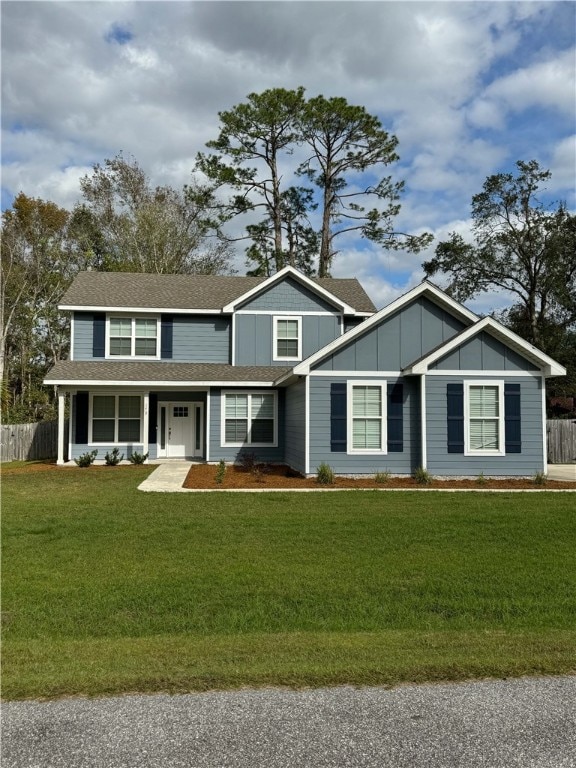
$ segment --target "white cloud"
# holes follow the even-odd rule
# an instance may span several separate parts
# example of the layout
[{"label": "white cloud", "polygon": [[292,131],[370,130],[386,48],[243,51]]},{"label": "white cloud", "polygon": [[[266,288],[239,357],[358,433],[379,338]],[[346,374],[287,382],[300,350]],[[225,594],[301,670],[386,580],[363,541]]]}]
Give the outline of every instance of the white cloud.
[{"label": "white cloud", "polygon": [[[380,117],[386,129],[398,134],[401,165],[386,171],[407,182],[397,227],[409,232],[429,230],[440,236],[457,222],[466,220],[472,195],[479,191],[486,176],[517,159],[518,136],[507,129],[511,114],[521,120],[523,111],[537,105],[542,111],[543,126],[523,126],[531,156],[549,158],[558,195],[573,187],[573,124],[566,127],[574,113],[573,54],[554,44],[564,31],[571,12],[566,3],[530,2],[306,2],[156,2],[106,3],[102,2],[2,3],[3,32],[3,188],[11,195],[21,190],[70,206],[79,195],[77,180],[90,166],[122,151],[133,154],[154,182],[180,186],[188,181],[196,153],[218,134],[217,113],[243,101],[248,93],[274,87],[306,86],[308,95],[342,96]],[[334,263],[339,274],[353,274],[357,268],[382,301],[416,278],[425,256],[388,252],[347,239]]]}]

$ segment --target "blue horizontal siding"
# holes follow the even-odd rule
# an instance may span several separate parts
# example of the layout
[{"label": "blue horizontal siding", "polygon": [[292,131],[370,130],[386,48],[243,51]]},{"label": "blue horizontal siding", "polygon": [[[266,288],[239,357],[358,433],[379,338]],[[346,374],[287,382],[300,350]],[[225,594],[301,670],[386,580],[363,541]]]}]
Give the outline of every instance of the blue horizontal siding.
[{"label": "blue horizontal siding", "polygon": [[175,315],[173,321],[172,360],[186,362],[230,363],[230,318],[216,318],[209,316],[191,316]]},{"label": "blue horizontal siding", "polygon": [[301,473],[305,473],[306,411],[306,391],[305,382],[302,380],[286,389],[285,394],[285,460],[288,465]]},{"label": "blue horizontal siding", "polygon": [[336,377],[310,377],[310,387],[309,416],[310,473],[315,473],[320,463],[327,462],[337,474],[374,474],[378,471],[389,471],[395,474],[411,474],[421,463],[420,440],[420,415],[418,378],[397,379],[388,377],[386,381],[391,385],[401,380],[404,388],[403,427],[403,451],[371,455],[331,452],[330,438],[331,434],[330,409],[331,405],[330,390],[331,384],[335,382],[346,383],[350,378]]},{"label": "blue horizontal siding", "polygon": [[447,384],[472,379],[478,381],[478,375],[469,377],[441,376],[426,376],[427,437],[428,469],[432,475],[449,476],[463,475],[476,476],[482,473],[487,476],[530,476],[542,471],[544,467],[542,421],[542,379],[538,377],[501,377],[504,382],[509,381],[520,384],[522,427],[522,453],[513,453],[500,457],[486,457],[466,456],[462,454],[447,454],[447,414],[446,391]]},{"label": "blue horizontal siding", "polygon": [[93,359],[93,313],[74,312],[73,334],[72,347],[74,360],[84,361]]},{"label": "blue horizontal siding", "polygon": [[[219,461],[223,459],[227,462],[238,462],[243,454],[254,454],[259,462],[284,463],[284,427],[285,423],[284,412],[284,390],[278,390],[278,447],[255,447],[248,445],[244,447],[226,447],[221,445],[222,396],[220,388],[212,388],[210,394],[210,422],[209,441],[210,449],[209,456],[211,461]],[[230,388],[225,391],[250,392],[254,390],[246,388]]]}]

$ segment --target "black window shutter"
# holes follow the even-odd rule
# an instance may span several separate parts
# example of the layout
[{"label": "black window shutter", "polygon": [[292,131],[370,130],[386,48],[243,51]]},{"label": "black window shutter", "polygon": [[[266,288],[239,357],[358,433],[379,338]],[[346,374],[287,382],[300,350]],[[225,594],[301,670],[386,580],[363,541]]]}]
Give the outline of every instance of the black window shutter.
[{"label": "black window shutter", "polygon": [[388,384],[387,391],[387,448],[388,452],[403,452],[403,384],[399,382],[392,384]]},{"label": "black window shutter", "polygon": [[161,322],[161,359],[172,359],[173,355],[173,315],[162,315]]},{"label": "black window shutter", "polygon": [[[464,453],[464,388],[462,383],[447,384],[447,453]],[[421,416],[425,419],[425,413]]]},{"label": "black window shutter", "polygon": [[151,394],[149,396],[149,415],[148,438],[149,443],[157,443],[157,402],[158,398],[157,394]]},{"label": "black window shutter", "polygon": [[93,358],[105,358],[105,313],[95,313],[93,316],[93,351],[92,349]]},{"label": "black window shutter", "polygon": [[78,392],[75,397],[76,401],[75,426],[75,443],[80,444],[88,444],[88,392]]},{"label": "black window shutter", "polygon": [[505,383],[504,388],[505,437],[505,453],[521,453],[521,412],[520,383]]},{"label": "black window shutter", "polygon": [[346,452],[347,446],[347,387],[346,383],[332,383],[330,400],[331,404],[331,452]]}]

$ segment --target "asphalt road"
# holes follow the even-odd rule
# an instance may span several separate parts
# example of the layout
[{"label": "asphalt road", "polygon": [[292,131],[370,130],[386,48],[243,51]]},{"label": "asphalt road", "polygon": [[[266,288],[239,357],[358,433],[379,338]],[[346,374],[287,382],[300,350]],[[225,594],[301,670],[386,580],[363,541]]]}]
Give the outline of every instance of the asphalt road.
[{"label": "asphalt road", "polygon": [[468,683],[357,689],[349,687],[300,691],[269,689],[170,696],[162,695],[132,696],[93,700],[71,699],[48,702],[10,702],[2,706],[3,733],[2,768],[301,768],[358,768],[386,766],[392,768],[514,768],[567,768],[576,765],[576,677],[487,681]]}]

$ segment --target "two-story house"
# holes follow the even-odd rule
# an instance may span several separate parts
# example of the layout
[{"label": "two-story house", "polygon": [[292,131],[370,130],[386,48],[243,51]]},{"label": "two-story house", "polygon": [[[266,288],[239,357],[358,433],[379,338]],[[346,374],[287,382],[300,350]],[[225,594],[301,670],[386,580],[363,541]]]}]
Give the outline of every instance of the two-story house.
[{"label": "two-story house", "polygon": [[[356,279],[310,279],[289,266],[270,278],[86,272],[79,274],[63,298],[59,309],[72,312],[70,359],[56,363],[44,382],[59,387],[59,464],[97,448],[99,460],[116,446],[127,455],[136,450],[152,459],[186,457],[212,462],[236,462],[244,451],[254,454],[262,461],[284,463],[304,474],[313,474],[323,460],[340,474],[372,474],[379,469],[405,475],[422,466],[435,475],[525,476],[546,470],[545,377],[565,374],[565,368],[490,318],[481,318],[426,281],[378,312]],[[70,398],[68,435],[64,435],[66,397]]]}]

